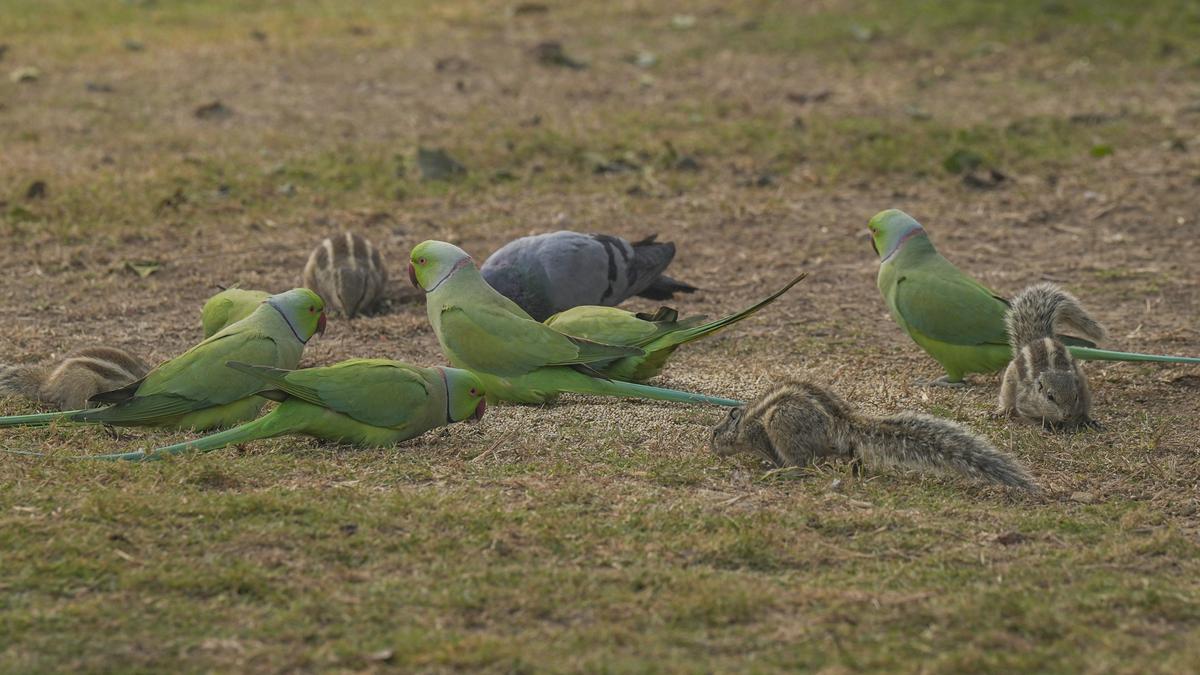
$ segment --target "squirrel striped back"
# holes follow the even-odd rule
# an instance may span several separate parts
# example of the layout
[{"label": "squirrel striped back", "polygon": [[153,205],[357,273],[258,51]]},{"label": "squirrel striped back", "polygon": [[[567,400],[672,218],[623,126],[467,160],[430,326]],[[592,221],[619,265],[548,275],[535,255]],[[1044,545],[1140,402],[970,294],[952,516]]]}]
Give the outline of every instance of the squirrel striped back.
[{"label": "squirrel striped back", "polygon": [[348,318],[370,310],[379,300],[388,277],[386,269],[378,250],[365,238],[350,232],[342,232],[324,239],[311,253],[303,273],[303,285],[317,293],[334,309]]},{"label": "squirrel striped back", "polygon": [[63,410],[83,409],[91,396],[123,387],[145,376],[151,369],[143,360],[123,350],[105,346],[95,346],[80,349],[67,354],[62,361],[50,366],[0,366],[0,394],[15,394],[52,404]]},{"label": "squirrel striped back", "polygon": [[[800,428],[821,429],[821,435],[825,436],[825,430],[854,418],[854,413],[850,406],[833,391],[810,382],[799,380],[787,380],[779,386],[744,406],[732,409],[725,419],[713,429],[711,443],[713,450],[720,455],[728,455],[737,452],[750,452],[758,455],[777,466],[789,466],[797,464],[789,439],[782,438],[778,431]],[[849,455],[849,447],[831,447],[826,454]]]},{"label": "squirrel striped back", "polygon": [[1074,366],[1074,361],[1065,345],[1056,339],[1048,337],[1034,339],[1023,345],[1016,351],[1013,361],[1018,382],[1026,383],[1035,381],[1040,374],[1049,371],[1070,371]]}]

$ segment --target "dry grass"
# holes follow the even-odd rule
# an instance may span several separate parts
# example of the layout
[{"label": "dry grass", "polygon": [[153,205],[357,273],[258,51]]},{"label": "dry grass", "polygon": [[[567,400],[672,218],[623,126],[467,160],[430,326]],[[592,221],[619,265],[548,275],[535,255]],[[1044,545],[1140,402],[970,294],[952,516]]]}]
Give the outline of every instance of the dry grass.
[{"label": "dry grass", "polygon": [[[682,312],[716,314],[741,306],[803,269],[812,276],[770,309],[731,331],[683,350],[667,370],[667,385],[751,397],[784,373],[819,379],[872,412],[914,408],[964,421],[1025,461],[1048,494],[1033,500],[954,480],[893,473],[853,477],[844,465],[770,475],[749,458],[723,462],[704,450],[715,409],[569,398],[547,408],[496,407],[482,424],[445,429],[391,451],[350,451],[287,438],[146,467],[1,457],[0,671],[403,670],[604,671],[813,670],[1182,672],[1200,663],[1198,374],[1195,368],[1091,364],[1103,432],[1059,436],[990,419],[997,378],[960,392],[915,387],[937,369],[890,321],[878,296],[864,222],[880,208],[902,207],[924,222],[946,255],[1001,292],[1053,278],[1085,299],[1124,349],[1200,354],[1200,248],[1195,196],[1200,182],[1200,17],[1190,3],[1055,2],[551,3],[546,13],[515,13],[510,3],[88,2],[10,0],[0,12],[0,72],[0,310],[7,319],[0,361],[36,361],[94,341],[126,346],[151,359],[167,359],[199,339],[198,306],[219,282],[276,290],[296,285],[307,251],[334,227],[351,227],[379,244],[397,269],[411,244],[436,236],[483,255],[513,236],[559,227],[674,239],[680,250],[673,273],[705,290],[678,303]],[[332,327],[305,355],[311,365],[354,356],[386,356],[427,364],[441,360],[423,311],[396,275],[388,312]],[[4,431],[0,445],[65,453],[107,452],[183,438],[179,433],[61,429]],[[972,189],[940,166],[958,148],[971,149],[1009,176],[996,190]],[[422,183],[413,161],[417,145],[445,147],[471,169],[458,184]],[[557,39],[585,70],[539,65],[529,50]],[[596,154],[637,164],[630,173],[595,174]],[[194,109],[218,99],[233,113],[223,119],[197,119]],[[123,268],[130,259],[162,263],[144,280]],[[24,65],[42,71],[36,83],[14,83],[6,75]],[[626,61],[643,50],[659,60],[646,69]],[[697,159],[699,172],[674,168],[679,154]],[[46,181],[46,197],[25,198],[32,181]],[[0,413],[31,409],[10,399]]]}]

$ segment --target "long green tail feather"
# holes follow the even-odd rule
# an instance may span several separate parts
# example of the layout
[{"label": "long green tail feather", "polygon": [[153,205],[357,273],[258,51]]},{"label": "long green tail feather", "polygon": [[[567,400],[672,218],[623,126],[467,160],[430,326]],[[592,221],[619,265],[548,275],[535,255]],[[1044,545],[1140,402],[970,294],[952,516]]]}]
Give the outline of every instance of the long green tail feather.
[{"label": "long green tail feather", "polygon": [[17,450],[6,448],[0,448],[0,452],[12,455],[40,457],[47,457],[50,456],[44,453],[31,451]]},{"label": "long green tail feather", "polygon": [[77,410],[73,411],[34,414],[0,417],[0,427],[25,426],[47,426],[57,421],[78,422],[88,422],[82,416],[89,412],[88,410]]},{"label": "long green tail feather", "polygon": [[596,394],[629,398],[638,398],[695,404],[702,403],[728,407],[739,407],[745,402],[735,400],[622,381],[588,378],[588,382],[581,382],[579,387],[572,387],[571,392],[587,394]]},{"label": "long green tail feather", "polygon": [[293,372],[285,369],[247,363],[236,361],[228,361],[225,365],[230,368],[256,377],[272,384],[278,385],[284,383],[286,375]]},{"label": "long green tail feather", "polygon": [[700,325],[682,330],[674,331],[645,346],[646,351],[650,352],[672,346],[680,345],[699,338],[721,329],[748,317],[775,301],[799,282],[807,277],[807,273],[801,273],[779,290],[755,304],[740,311]]},{"label": "long green tail feather", "polygon": [[646,353],[640,348],[633,346],[622,346],[606,344],[567,335],[568,339],[578,347],[579,359],[572,363],[589,363],[608,359],[635,356],[642,356]]},{"label": "long green tail feather", "polygon": [[[219,449],[231,444],[267,438],[287,433],[297,426],[280,419],[277,409],[251,422],[217,433],[149,451],[141,451],[96,455],[76,455],[68,458],[75,460],[131,461],[136,462],[160,460],[168,456],[182,454],[188,452],[207,452]],[[57,458],[57,456],[38,452],[3,449],[3,452],[16,455]]]},{"label": "long green tail feather", "polygon": [[1067,346],[1073,357],[1084,360],[1140,362],[1187,363],[1200,364],[1200,358],[1192,357],[1171,356],[1107,350],[1076,346]]},{"label": "long green tail feather", "polygon": [[140,453],[128,453],[110,456],[99,456],[104,459],[128,459],[134,461],[148,461],[159,460],[167,456],[193,452],[202,453],[220,449],[232,444],[267,438],[284,434],[298,427],[282,419],[279,409],[276,409],[255,420],[230,429],[199,438],[160,448],[144,453],[140,457],[132,456]]},{"label": "long green tail feather", "polygon": [[159,459],[154,457],[150,457],[148,453],[139,450],[133,452],[98,455],[79,455],[61,456],[32,451],[15,450],[6,448],[0,448],[0,452],[13,455],[60,459],[81,460],[85,461],[96,460],[104,460],[113,461],[117,460],[140,461],[151,459]]}]

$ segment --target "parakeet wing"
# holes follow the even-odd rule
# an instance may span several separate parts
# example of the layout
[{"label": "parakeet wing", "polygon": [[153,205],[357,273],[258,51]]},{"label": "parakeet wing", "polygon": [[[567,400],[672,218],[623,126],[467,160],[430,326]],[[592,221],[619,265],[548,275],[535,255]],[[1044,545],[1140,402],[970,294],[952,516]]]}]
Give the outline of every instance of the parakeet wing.
[{"label": "parakeet wing", "polygon": [[[606,344],[644,346],[663,335],[702,324],[706,318],[702,316],[690,317],[681,321],[659,320],[612,307],[594,306],[580,306],[561,312],[547,319],[546,324],[557,331],[569,335]],[[675,316],[675,312],[662,308],[659,315],[666,311]]]},{"label": "parakeet wing", "polygon": [[461,359],[469,369],[501,375],[515,375],[527,373],[541,367],[579,364],[643,353],[640,349],[609,346],[569,337],[531,319],[525,319],[492,307],[471,307],[446,306],[441,313],[441,337],[447,348]]},{"label": "parakeet wing", "polygon": [[415,418],[423,417],[433,393],[419,372],[392,361],[380,359],[357,359],[326,367],[291,371],[250,366],[244,370],[260,377],[266,382],[290,395],[316,405],[323,406],[369,425],[395,429],[401,428]]},{"label": "parakeet wing", "polygon": [[163,364],[149,374],[133,396],[119,406],[107,410],[102,417],[104,422],[127,422],[174,416],[233,402],[251,395],[260,385],[256,379],[246,375],[224,372],[221,364],[229,360],[275,362],[278,351],[272,338],[258,334],[226,333],[207,340],[177,358]]},{"label": "parakeet wing", "polygon": [[943,342],[960,345],[1008,344],[1004,319],[1008,303],[980,284],[961,274],[944,274],[937,270],[905,270],[898,278],[895,294],[896,310],[911,327],[928,337]]},{"label": "parakeet wing", "polygon": [[660,332],[655,323],[637,318],[633,313],[612,307],[596,306],[580,306],[559,313],[546,320],[546,324],[560,333],[613,344],[636,344],[642,341],[651,339]]}]

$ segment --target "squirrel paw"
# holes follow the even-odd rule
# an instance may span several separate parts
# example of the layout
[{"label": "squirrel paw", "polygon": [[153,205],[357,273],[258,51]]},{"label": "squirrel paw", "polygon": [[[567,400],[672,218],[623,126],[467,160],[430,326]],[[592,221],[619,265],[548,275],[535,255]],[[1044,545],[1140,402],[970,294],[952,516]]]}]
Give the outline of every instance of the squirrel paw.
[{"label": "squirrel paw", "polygon": [[848,468],[851,476],[858,478],[866,477],[868,470],[865,464],[860,457],[854,456],[849,462]]},{"label": "squirrel paw", "polygon": [[1099,422],[1090,418],[1084,418],[1083,420],[1075,421],[1052,422],[1043,420],[1043,428],[1050,431],[1060,432],[1090,430],[1102,431],[1106,428]]}]

